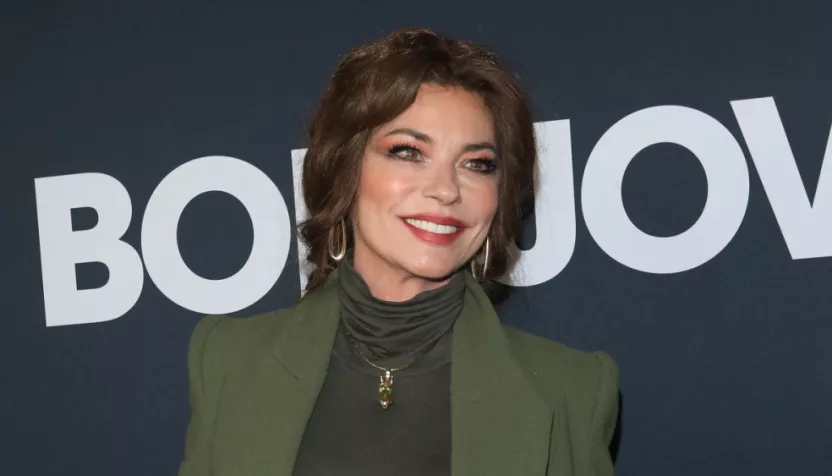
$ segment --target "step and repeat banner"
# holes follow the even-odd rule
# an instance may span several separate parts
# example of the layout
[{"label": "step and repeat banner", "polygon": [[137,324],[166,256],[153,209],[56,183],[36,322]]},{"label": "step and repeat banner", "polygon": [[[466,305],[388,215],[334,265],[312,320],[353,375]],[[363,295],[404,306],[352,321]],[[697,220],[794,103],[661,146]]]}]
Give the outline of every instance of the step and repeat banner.
[{"label": "step and repeat banner", "polygon": [[605,349],[620,363],[622,412],[616,444],[617,474],[635,476],[826,475],[832,465],[832,50],[832,4],[821,2],[546,2],[494,0],[390,2],[356,0],[349,2],[69,2],[8,4],[2,20],[3,61],[0,141],[3,261],[0,348],[0,443],[5,475],[173,476],[181,459],[189,410],[185,355],[191,330],[203,313],[249,315],[294,304],[305,281],[294,226],[307,213],[299,200],[299,166],[313,109],[339,58],[351,48],[401,26],[426,26],[455,38],[477,40],[497,50],[523,79],[533,103],[541,153],[535,208],[518,243],[523,256],[509,280],[515,291],[499,308],[503,322],[581,349]]}]

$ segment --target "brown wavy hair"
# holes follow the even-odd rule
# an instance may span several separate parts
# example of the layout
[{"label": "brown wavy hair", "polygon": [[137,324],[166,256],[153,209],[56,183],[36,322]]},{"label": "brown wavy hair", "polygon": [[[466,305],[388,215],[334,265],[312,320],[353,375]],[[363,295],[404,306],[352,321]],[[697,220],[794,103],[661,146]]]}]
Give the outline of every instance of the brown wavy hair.
[{"label": "brown wavy hair", "polygon": [[300,235],[309,249],[308,260],[312,266],[306,289],[312,291],[321,285],[337,264],[329,255],[329,235],[343,221],[347,226],[358,187],[362,159],[371,136],[378,127],[393,120],[414,102],[421,85],[425,83],[461,88],[482,98],[494,121],[499,162],[499,204],[488,236],[490,240],[490,258],[485,280],[493,285],[495,279],[506,275],[515,261],[513,244],[533,195],[534,172],[537,156],[531,111],[517,77],[508,71],[494,52],[472,42],[448,39],[428,29],[409,28],[397,30],[378,40],[353,49],[339,63],[320,101],[309,130],[309,145],[304,159],[302,176],[303,194],[309,218],[299,226]]}]

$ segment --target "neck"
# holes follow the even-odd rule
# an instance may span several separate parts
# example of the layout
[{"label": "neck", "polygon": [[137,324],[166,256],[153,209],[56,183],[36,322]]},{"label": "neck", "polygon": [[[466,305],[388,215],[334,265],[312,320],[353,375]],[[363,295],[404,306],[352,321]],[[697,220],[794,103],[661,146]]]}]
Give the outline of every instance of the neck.
[{"label": "neck", "polygon": [[[431,347],[450,332],[463,306],[466,290],[466,279],[464,273],[455,273],[444,286],[426,290],[404,301],[383,300],[373,295],[367,282],[356,268],[352,253],[348,254],[338,268],[339,297],[341,305],[341,323],[347,336],[356,350],[370,360],[387,368],[396,368],[409,363],[427,349]],[[414,286],[410,289],[425,289],[425,286]],[[397,296],[406,296],[403,292]]]},{"label": "neck", "polygon": [[401,302],[409,300],[423,292],[439,288],[447,284],[450,278],[444,278],[440,280],[432,280],[416,276],[399,267],[395,267],[388,263],[377,260],[372,260],[362,249],[357,247],[354,252],[354,259],[353,266],[366,283],[372,296],[382,301],[393,302]]}]

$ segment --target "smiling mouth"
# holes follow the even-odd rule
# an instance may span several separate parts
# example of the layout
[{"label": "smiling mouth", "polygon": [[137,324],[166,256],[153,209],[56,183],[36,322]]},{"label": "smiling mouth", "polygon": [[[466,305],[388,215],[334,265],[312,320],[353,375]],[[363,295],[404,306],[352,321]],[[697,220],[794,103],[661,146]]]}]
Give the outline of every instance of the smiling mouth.
[{"label": "smiling mouth", "polygon": [[405,222],[414,227],[428,232],[445,235],[449,235],[455,233],[460,230],[460,226],[447,225],[434,223],[429,221],[410,218],[406,218]]},{"label": "smiling mouth", "polygon": [[406,227],[412,232],[415,237],[422,241],[433,245],[446,246],[451,244],[457,240],[463,233],[467,227],[463,222],[452,217],[429,214],[415,215],[401,218]]}]

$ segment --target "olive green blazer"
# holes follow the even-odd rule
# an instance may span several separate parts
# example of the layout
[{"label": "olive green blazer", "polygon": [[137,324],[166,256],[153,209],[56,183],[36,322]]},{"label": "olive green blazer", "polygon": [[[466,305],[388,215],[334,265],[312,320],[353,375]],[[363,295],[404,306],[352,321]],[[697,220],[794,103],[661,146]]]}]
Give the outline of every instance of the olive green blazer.
[{"label": "olive green blazer", "polygon": [[[615,362],[604,353],[586,353],[501,325],[488,297],[470,275],[464,307],[453,329],[451,373],[451,463],[453,476],[505,476],[509,475],[612,476],[613,468],[608,448],[618,413],[618,371]],[[331,279],[321,288],[310,293],[292,308],[248,318],[206,317],[197,324],[191,339],[188,358],[192,415],[187,431],[185,455],[178,476],[290,476],[304,431],[325,377],[339,319],[339,300],[336,279]]]}]

